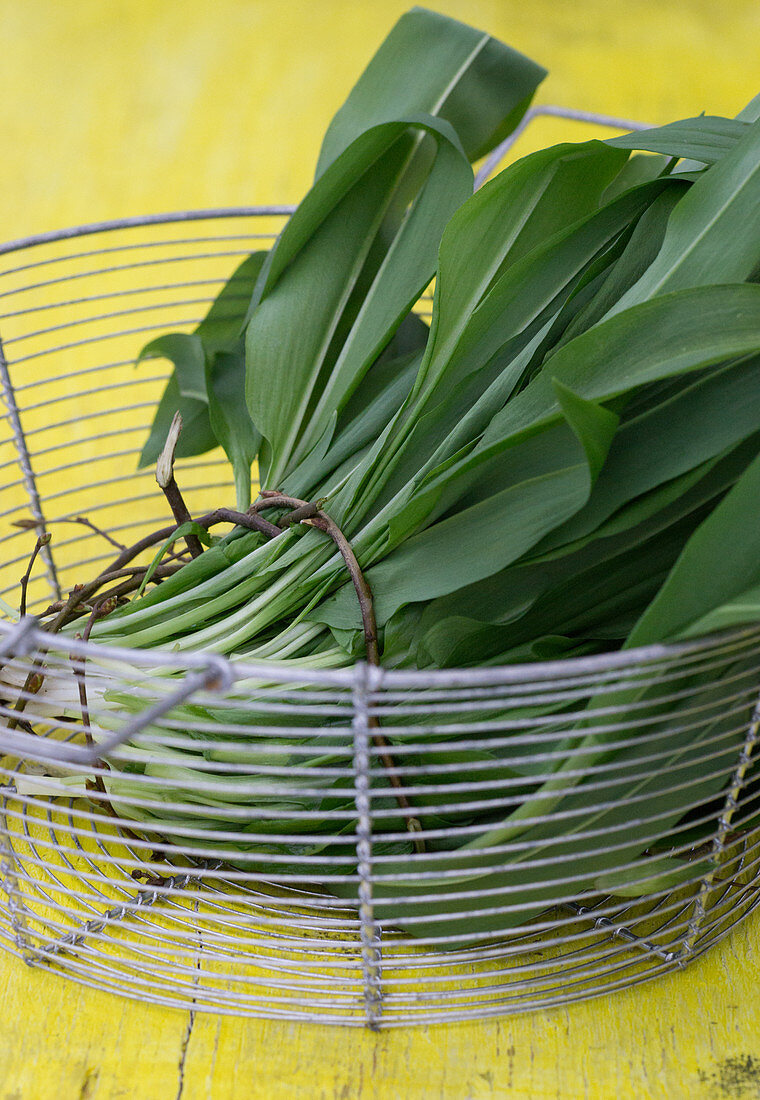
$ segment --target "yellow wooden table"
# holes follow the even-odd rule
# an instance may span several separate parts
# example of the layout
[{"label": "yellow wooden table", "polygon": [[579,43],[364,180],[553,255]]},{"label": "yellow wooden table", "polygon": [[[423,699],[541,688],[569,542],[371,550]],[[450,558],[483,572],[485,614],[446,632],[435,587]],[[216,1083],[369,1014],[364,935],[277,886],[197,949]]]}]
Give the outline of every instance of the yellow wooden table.
[{"label": "yellow wooden table", "polygon": [[[2,189],[0,241],[92,220],[182,208],[296,201],[308,186],[325,125],[386,31],[409,4],[403,0],[58,0],[0,0]],[[604,1000],[502,1021],[375,1034],[283,1023],[221,1019],[138,1004],[76,986],[0,955],[0,1100],[51,1100],[285,1098],[543,1098],[748,1098],[760,1096],[760,1042],[757,1038],[760,918],[756,915],[688,971]],[[735,114],[759,89],[760,6],[756,0],[531,0],[439,0],[438,9],[490,31],[545,64],[552,72],[538,99],[657,123],[702,111]],[[517,152],[556,140],[587,137],[585,127],[546,119],[534,124]]]}]

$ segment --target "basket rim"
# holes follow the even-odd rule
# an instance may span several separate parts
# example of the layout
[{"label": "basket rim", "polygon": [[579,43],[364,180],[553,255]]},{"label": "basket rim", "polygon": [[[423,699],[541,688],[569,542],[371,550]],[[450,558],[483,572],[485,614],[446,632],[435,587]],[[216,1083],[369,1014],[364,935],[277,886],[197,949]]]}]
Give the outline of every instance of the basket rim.
[{"label": "basket rim", "polygon": [[295,209],[295,204],[279,204],[204,208],[130,216],[77,225],[30,235],[0,243],[0,255],[5,255],[42,245],[120,230],[155,225],[163,225],[208,220],[265,216],[289,216]]},{"label": "basket rim", "polygon": [[178,652],[167,647],[144,648],[109,645],[101,642],[51,634],[43,629],[32,614],[18,622],[0,621],[0,657],[17,656],[42,648],[54,649],[58,641],[71,656],[128,662],[140,654],[139,664],[175,671],[209,670],[210,663],[226,671],[230,679],[263,679],[278,685],[292,684],[354,688],[360,678],[367,692],[397,688],[456,688],[539,685],[558,680],[592,677],[606,673],[623,672],[656,662],[668,662],[702,652],[709,653],[712,648],[751,640],[755,635],[760,642],[760,624],[754,623],[682,642],[658,643],[613,652],[520,664],[421,670],[406,670],[377,667],[360,660],[341,669],[292,668],[274,661],[247,661],[201,650]]}]

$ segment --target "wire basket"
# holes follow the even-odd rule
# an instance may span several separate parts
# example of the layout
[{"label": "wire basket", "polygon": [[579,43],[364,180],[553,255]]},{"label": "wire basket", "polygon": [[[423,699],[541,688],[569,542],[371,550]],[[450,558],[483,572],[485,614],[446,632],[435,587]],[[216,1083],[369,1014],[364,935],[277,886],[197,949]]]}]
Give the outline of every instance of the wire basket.
[{"label": "wire basket", "polygon": [[[281,670],[197,654],[110,647],[42,632],[33,618],[0,624],[0,675],[26,698],[23,723],[15,722],[11,697],[2,700],[0,739],[0,944],[29,964],[127,996],[192,1010],[375,1027],[478,1018],[556,1005],[620,989],[682,967],[726,935],[759,901],[760,783],[751,766],[759,728],[760,626],[683,644],[524,666],[420,673],[357,666],[343,671]],[[54,537],[42,550],[45,568],[29,582],[28,606],[39,611],[114,556],[109,540],[130,543],[168,520],[151,471],[136,471],[136,459],[165,379],[159,364],[133,366],[147,335],[194,325],[240,259],[273,239],[290,207],[257,207],[138,218],[29,238],[0,248],[7,262],[0,276],[0,362],[7,410],[0,445],[4,564],[0,570],[1,593],[13,600],[31,545],[20,520]],[[528,834],[504,830],[464,870],[449,848],[478,841],[483,812],[496,821],[548,778],[570,750],[572,766],[555,805],[536,796]],[[178,476],[194,511],[216,507],[231,496],[223,455],[177,462]],[[394,775],[413,800],[423,830],[411,839],[403,807],[389,795],[387,768],[372,735],[373,720],[392,728]],[[192,753],[195,771],[178,785],[156,757]],[[82,721],[62,719],[60,698],[78,692]],[[588,726],[584,747],[568,750],[568,730],[582,718]],[[536,113],[558,113],[622,126],[620,121],[542,107]],[[538,704],[555,707],[556,721],[534,714]],[[245,709],[255,686],[256,714]],[[592,744],[603,736],[609,757]]]}]

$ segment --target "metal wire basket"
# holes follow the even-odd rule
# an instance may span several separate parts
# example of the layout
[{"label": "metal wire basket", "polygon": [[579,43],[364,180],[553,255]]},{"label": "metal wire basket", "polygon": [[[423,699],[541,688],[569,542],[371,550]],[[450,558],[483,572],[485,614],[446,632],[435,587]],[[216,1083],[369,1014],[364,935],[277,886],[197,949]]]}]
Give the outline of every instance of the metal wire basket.
[{"label": "metal wire basket", "polygon": [[[124,995],[194,1010],[377,1027],[485,1017],[559,1004],[617,990],[681,967],[718,941],[758,903],[760,787],[751,765],[759,728],[760,626],[679,645],[509,668],[417,673],[356,667],[342,671],[280,670],[197,655],[112,648],[41,632],[30,618],[0,625],[1,676],[25,697],[24,723],[16,723],[10,696],[0,710],[0,943],[27,963]],[[167,520],[150,471],[135,472],[135,459],[165,379],[159,368],[133,365],[147,334],[193,325],[241,257],[274,237],[289,207],[258,207],[136,218],[31,238],[0,247],[8,262],[0,275],[0,363],[7,409],[1,442],[2,594],[15,593],[31,541],[20,520],[54,536],[42,550],[47,574],[29,582],[28,606],[39,610],[114,555],[103,537],[131,542]],[[578,748],[560,810],[536,801],[533,822],[544,830],[545,844],[506,834],[483,851],[479,872],[464,874],[446,847],[478,837],[475,814],[505,812],[567,756],[567,731],[580,717],[615,750],[614,758]],[[392,725],[396,778],[437,821],[408,852],[403,810],[383,788],[381,752],[370,737],[372,719]],[[192,508],[216,507],[230,490],[221,455],[177,463]],[[158,752],[192,754],[197,767],[179,799],[162,769],[142,766]],[[62,719],[59,694],[80,691],[81,722]],[[249,765],[225,763],[224,749],[243,744]],[[538,703],[556,706],[559,722],[534,715]],[[536,113],[557,113],[620,125],[620,121],[544,108]],[[252,685],[257,687],[257,714],[245,712]],[[236,797],[225,807],[219,778]],[[272,832],[271,822],[286,819],[288,832]],[[97,690],[106,668],[111,691]],[[672,872],[660,882],[665,857]]]}]

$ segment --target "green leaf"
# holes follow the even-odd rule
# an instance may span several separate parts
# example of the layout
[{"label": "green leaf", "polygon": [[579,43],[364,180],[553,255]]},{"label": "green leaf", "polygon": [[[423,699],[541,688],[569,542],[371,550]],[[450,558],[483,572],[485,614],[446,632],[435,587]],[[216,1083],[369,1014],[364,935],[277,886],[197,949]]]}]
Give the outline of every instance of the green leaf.
[{"label": "green leaf", "polygon": [[706,164],[713,164],[730,152],[746,133],[747,123],[737,119],[730,119],[717,116],[699,116],[678,121],[663,126],[630,133],[607,140],[607,144],[617,148],[632,150],[645,150],[666,155],[670,157],[687,158]]},{"label": "green leaf", "polygon": [[596,479],[603,465],[619,423],[619,417],[596,402],[582,398],[557,378],[552,378],[552,384],[564,416],[583,447],[588,463],[592,482]]},{"label": "green leaf", "polygon": [[[528,263],[534,249],[553,248],[555,234],[568,235],[568,227],[596,212],[602,192],[627,158],[597,141],[579,145],[558,145],[523,158],[482,187],[450,220],[441,243],[432,332],[417,389],[426,391],[439,382],[450,386],[452,358],[470,324],[483,324],[478,308],[482,303],[490,320],[519,288],[518,280],[507,282],[509,271],[523,259]],[[580,240],[569,247],[560,245],[557,268],[577,263],[576,252],[589,247],[581,229]],[[552,286],[549,299],[559,288],[552,280],[555,269],[548,255],[535,265],[533,276]],[[595,250],[601,246],[598,226],[592,224],[585,232]],[[606,219],[621,228],[619,207]],[[519,308],[529,301],[533,317],[537,308],[528,293]],[[539,285],[536,289],[545,303],[546,288]],[[634,215],[634,209],[626,209],[628,219]],[[502,343],[511,333],[503,334]]]},{"label": "green leaf", "polygon": [[553,388],[555,378],[588,400],[605,401],[651,382],[684,374],[760,350],[760,287],[750,284],[699,287],[677,291],[628,308],[582,333],[548,358],[538,377],[494,418],[479,447],[467,461],[473,464],[496,450],[558,420],[562,413]]},{"label": "green leaf", "polygon": [[358,463],[368,447],[377,437],[391,418],[397,413],[410,391],[419,368],[422,352],[411,352],[374,366],[346,406],[330,432],[329,446],[318,453],[313,452],[301,466],[283,483],[285,491],[303,499],[310,497],[318,484],[347,462]]},{"label": "green leaf", "polygon": [[[368,571],[367,578],[375,598],[377,624],[382,625],[404,604],[435,598],[496,572],[529,550],[546,532],[573,513],[585,502],[590,486],[590,472],[577,438],[564,426],[528,442],[503,458],[497,484],[488,482],[488,495],[415,535],[408,537],[379,564]],[[311,613],[310,619],[345,629],[358,626],[356,600],[346,588]],[[414,524],[417,514],[412,501],[409,523]]]},{"label": "green leaf", "polygon": [[[632,308],[577,337],[549,360],[540,375],[495,417],[478,446],[430,474],[408,498],[409,525],[404,527],[404,509],[394,508],[395,542],[418,527],[425,512],[433,520],[449,509],[453,515],[405,541],[395,553],[369,571],[380,624],[406,602],[431,599],[500,570],[581,508],[591,489],[590,469],[559,435],[545,430],[563,422],[563,411],[555,394],[556,380],[587,400],[605,401],[644,383],[705,367],[733,356],[760,350],[760,286],[740,285],[679,291]],[[356,626],[356,609],[347,591],[333,597],[310,616],[343,629]],[[377,526],[385,520],[380,512]]]},{"label": "green leaf", "polygon": [[645,895],[672,891],[685,884],[696,883],[707,875],[711,868],[710,859],[692,860],[674,859],[660,856],[642,860],[634,865],[599,876],[595,881],[594,886],[597,891],[621,897],[641,897]]},{"label": "green leaf", "polygon": [[181,397],[202,402],[207,402],[204,373],[204,358],[202,342],[198,336],[176,333],[160,337],[148,344],[141,353],[138,359],[138,364],[146,359],[159,357],[167,359],[174,363],[176,380]]},{"label": "green leaf", "polygon": [[760,583],[760,527],[755,519],[760,490],[760,458],[758,456],[741,476],[734,487],[701,525],[690,539],[657,596],[644,613],[626,643],[630,647],[682,636],[710,613],[732,602]]},{"label": "green leaf", "polygon": [[551,350],[556,351],[566,343],[604,318],[620,299],[641,277],[656,257],[662,245],[671,214],[686,192],[687,185],[682,179],[676,180],[671,178],[660,193],[656,193],[636,223],[622,254],[607,272],[603,282],[591,299],[570,321]]},{"label": "green leaf", "polygon": [[149,437],[143,449],[138,465],[143,467],[156,461],[164,445],[172,419],[176,411],[180,411],[183,418],[183,430],[176,449],[177,457],[187,457],[205,453],[218,445],[219,441],[209,413],[209,397],[206,386],[206,364],[219,351],[234,352],[242,347],[240,329],[266,252],[256,252],[241,263],[219,293],[205,318],[197,327],[194,334],[170,333],[150,342],[141,352],[137,364],[149,358],[166,358],[175,365],[156,412]]},{"label": "green leaf", "polygon": [[177,379],[173,372],[158,406],[148,438],[141,453],[138,465],[141,468],[156,462],[164,446],[172,420],[176,412],[180,410],[183,420],[183,431],[180,436],[175,453],[177,457],[188,457],[203,453],[217,446],[217,440],[211,427],[207,402],[182,396]]},{"label": "green leaf", "polygon": [[325,133],[317,169],[317,177],[366,129],[390,119],[423,112],[444,119],[454,127],[470,161],[483,156],[511,132],[520,120],[547,70],[487,34],[435,12],[416,7],[402,16],[380,47]]},{"label": "green leaf", "polygon": [[232,465],[236,491],[237,509],[244,512],[251,504],[251,469],[257,455],[262,438],[254,427],[245,400],[245,350],[241,347],[235,352],[227,353],[218,350],[206,364],[206,383],[209,401],[210,422],[216,438],[225,451]]},{"label": "green leaf", "polygon": [[709,611],[694,621],[685,629],[681,631],[680,637],[686,638],[695,637],[704,637],[743,624],[760,622],[760,583],[753,585],[731,597],[719,606]]},{"label": "green leaf", "polygon": [[245,511],[251,503],[251,468],[260,447],[261,437],[252,422],[245,402],[245,344],[240,332],[241,317],[250,299],[254,286],[267,255],[266,251],[259,251],[247,258],[238,268],[215,301],[206,317],[197,328],[196,335],[202,342],[205,362],[204,387],[208,402],[210,423],[217,441],[223,448],[233,468],[238,510]]},{"label": "green leaf", "polygon": [[669,174],[671,159],[667,156],[642,153],[630,157],[626,163],[604,192],[603,201],[609,202],[631,188],[662,177]]},{"label": "green leaf", "polygon": [[[555,741],[550,750],[566,757],[565,771],[543,786],[554,790],[552,800],[535,790],[521,800],[520,810],[457,850],[431,860],[415,858],[413,870],[406,861],[383,861],[377,877],[375,900],[378,919],[388,919],[394,904],[383,899],[404,897],[403,913],[415,935],[461,935],[465,940],[516,924],[567,898],[596,890],[595,883],[639,860],[646,849],[670,834],[672,847],[678,846],[679,831],[673,829],[689,810],[699,810],[718,793],[735,762],[743,732],[736,732],[737,713],[725,715],[725,692],[711,685],[681,704],[685,711],[696,705],[702,717],[698,726],[673,713],[658,724],[646,725],[646,736],[615,736],[620,746],[599,772],[599,762],[583,743],[568,750]],[[486,892],[477,917],[471,916],[471,888]],[[751,681],[751,668],[739,668],[745,692]],[[657,715],[658,694],[673,690],[670,684],[656,692],[650,704]],[[416,896],[435,893],[436,902],[415,901]],[[423,872],[429,876],[420,883],[415,878]],[[727,665],[724,674],[738,674]],[[547,760],[544,774],[553,767]],[[509,843],[507,851],[497,846]]]},{"label": "green leaf", "polygon": [[672,213],[663,244],[658,256],[638,282],[619,300],[612,312],[623,310],[635,303],[675,290],[709,284],[734,283],[747,279],[760,262],[760,237],[754,229],[760,216],[760,121],[749,125],[732,150],[697,180]]},{"label": "green leaf", "polygon": [[736,115],[737,119],[746,123],[753,123],[760,119],[760,92]]},{"label": "green leaf", "polygon": [[[680,507],[663,508],[657,515],[616,536],[599,537],[556,559],[516,564],[498,574],[429,603],[421,616],[418,634],[419,647],[434,654],[437,664],[511,663],[517,660],[536,659],[535,642],[548,636],[571,635],[576,646],[585,637],[624,641],[633,623],[620,627],[621,616],[636,617],[642,602],[653,597],[691,532],[705,513],[701,496],[696,493],[694,499]],[[713,488],[707,497],[711,502],[717,490]]]},{"label": "green leaf", "polygon": [[651,185],[639,194],[626,196],[599,212],[599,195],[625,158],[596,141],[578,147],[559,146],[510,167],[470,199],[448,223],[441,245],[431,333],[415,387],[402,416],[381,436],[365,464],[371,471],[371,481],[358,474],[334,505],[341,516],[361,515],[361,502],[385,481],[385,499],[425,469],[436,465],[480,433],[519,382],[544,326],[551,321],[558,297],[577,281],[587,264],[645,208],[647,200],[663,185]]},{"label": "green leaf", "polygon": [[[385,349],[362,378],[340,414],[334,416],[334,426],[327,431],[323,446],[317,445],[321,451],[320,465],[314,470],[311,454],[305,460],[312,472],[308,475],[313,480],[325,477],[343,463],[360,452],[381,433],[386,424],[393,418],[410,392],[429,333],[429,327],[417,314],[410,312],[403,320]],[[304,475],[299,467],[284,484],[294,496],[305,497],[310,494],[303,484]]]},{"label": "green leaf", "polygon": [[242,345],[242,323],[262,268],[269,254],[265,249],[253,253],[241,262],[217,296],[204,319],[200,322],[195,331],[202,341],[206,360],[210,360],[218,352],[232,353]]},{"label": "green leaf", "polygon": [[553,534],[546,548],[575,540],[589,534],[628,502],[714,458],[760,429],[760,358],[753,356],[746,360],[730,364],[703,378],[699,378],[653,408],[623,423],[610,448],[607,460],[586,507]]},{"label": "green leaf", "polygon": [[[586,399],[603,403],[647,382],[697,370],[726,359],[760,349],[760,286],[743,285],[692,289],[665,296],[626,311],[578,336],[548,360],[540,375],[493,417],[480,442],[429,473],[413,490],[416,498],[407,505],[418,518],[420,500],[428,498],[430,516],[452,508],[477,485],[485,487],[506,459],[505,452],[564,419],[555,391],[556,380]],[[584,502],[574,495],[575,511]],[[376,519],[378,525],[384,520],[381,512]]]},{"label": "green leaf", "polygon": [[[269,464],[264,478],[277,484],[318,441],[335,411],[340,410],[434,273],[439,237],[452,212],[471,192],[473,174],[451,127],[430,118],[410,118],[376,126],[362,134],[325,170],[289,222],[273,252],[247,332],[247,398],[253,421],[267,440]],[[397,144],[410,127],[434,136],[437,154],[425,182],[376,270],[364,272],[371,246],[393,194],[403,163],[404,149]],[[342,318],[360,278],[369,284],[353,316]],[[339,352],[332,343],[339,328],[344,330]],[[294,307],[299,311],[298,325],[292,324]]]}]

